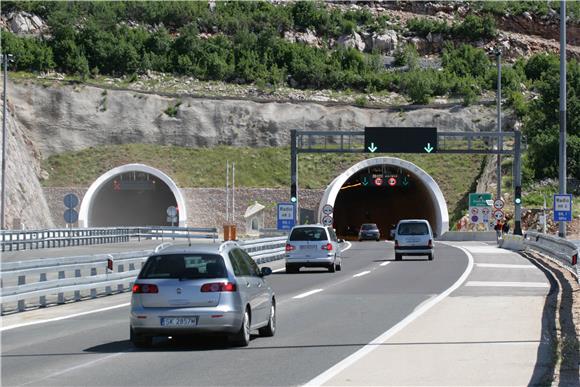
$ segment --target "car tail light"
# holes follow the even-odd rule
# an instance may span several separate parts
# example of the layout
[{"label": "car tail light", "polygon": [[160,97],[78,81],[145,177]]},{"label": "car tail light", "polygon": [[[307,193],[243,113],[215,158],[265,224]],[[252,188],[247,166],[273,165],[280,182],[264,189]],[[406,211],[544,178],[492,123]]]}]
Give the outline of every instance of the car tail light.
[{"label": "car tail light", "polygon": [[431,248],[433,248],[433,241],[430,239],[428,243],[428,247]]},{"label": "car tail light", "polygon": [[577,263],[578,254],[576,254],[572,256],[572,265],[576,265]]},{"label": "car tail light", "polygon": [[132,288],[132,293],[158,293],[158,289],[157,285],[151,284],[134,284]]},{"label": "car tail light", "polygon": [[237,288],[235,283],[227,282],[218,282],[214,283],[207,283],[201,286],[201,292],[235,292]]},{"label": "car tail light", "polygon": [[331,243],[327,243],[327,244],[322,246],[322,250],[326,250],[331,251],[333,250],[333,248]]},{"label": "car tail light", "polygon": [[295,250],[295,247],[294,246],[290,244],[286,244],[285,251],[288,252]]},{"label": "car tail light", "polygon": [[399,241],[397,240],[395,240],[395,246],[396,248],[399,247]]}]

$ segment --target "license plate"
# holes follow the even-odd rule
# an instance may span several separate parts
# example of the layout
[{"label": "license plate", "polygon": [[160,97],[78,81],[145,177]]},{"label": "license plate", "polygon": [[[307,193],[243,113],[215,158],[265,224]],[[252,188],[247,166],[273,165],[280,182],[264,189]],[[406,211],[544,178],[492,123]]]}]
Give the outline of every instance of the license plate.
[{"label": "license plate", "polygon": [[187,327],[196,326],[197,324],[197,317],[165,317],[161,318],[161,326],[172,327]]},{"label": "license plate", "polygon": [[300,246],[301,251],[302,250],[307,250],[314,249],[317,247],[314,245],[304,245]]}]

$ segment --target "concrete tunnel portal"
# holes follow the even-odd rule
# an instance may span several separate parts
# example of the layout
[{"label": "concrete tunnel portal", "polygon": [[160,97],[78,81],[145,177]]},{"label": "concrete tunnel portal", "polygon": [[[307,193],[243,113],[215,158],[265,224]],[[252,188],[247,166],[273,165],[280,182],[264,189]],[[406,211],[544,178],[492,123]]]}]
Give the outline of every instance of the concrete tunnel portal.
[{"label": "concrete tunnel portal", "polygon": [[379,157],[361,161],[334,179],[325,191],[319,210],[319,220],[324,217],[322,209],[325,204],[333,205],[333,225],[340,237],[356,237],[362,223],[376,223],[381,231],[381,238],[390,240],[390,231],[400,219],[428,219],[436,236],[448,231],[449,223],[447,207],[443,194],[434,179],[423,170],[414,164],[401,159],[390,157]]},{"label": "concrete tunnel portal", "polygon": [[178,218],[174,225],[185,226],[187,217],[185,202],[179,189],[170,177],[159,170],[142,164],[128,164],[113,169],[100,176],[89,188],[82,201],[79,213],[79,226],[84,227],[146,226],[170,226],[172,222],[167,219],[167,207],[174,206],[179,208]]}]

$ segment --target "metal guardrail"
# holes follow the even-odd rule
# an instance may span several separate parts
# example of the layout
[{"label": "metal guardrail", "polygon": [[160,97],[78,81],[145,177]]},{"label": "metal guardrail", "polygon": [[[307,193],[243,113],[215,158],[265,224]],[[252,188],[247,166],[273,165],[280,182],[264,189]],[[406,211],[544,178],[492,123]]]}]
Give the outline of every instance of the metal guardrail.
[{"label": "metal guardrail", "polygon": [[546,234],[529,231],[524,236],[524,245],[525,247],[539,252],[547,256],[557,263],[571,272],[576,278],[580,280],[580,271],[577,264],[578,256],[578,246],[567,240]]},{"label": "metal guardrail", "polygon": [[[4,315],[4,308],[7,303],[17,303],[16,311],[24,311],[26,307],[26,302],[32,299],[38,299],[38,306],[43,307],[49,303],[47,297],[56,297],[56,303],[61,304],[71,300],[78,301],[85,297],[96,298],[100,289],[104,289],[105,294],[109,295],[115,292],[124,292],[130,289],[141,267],[149,256],[167,246],[164,242],[153,250],[84,256],[40,259],[6,263],[2,265],[0,273],[2,277],[1,284],[0,302],[2,306],[0,313]],[[286,237],[275,237],[242,241],[237,242],[241,248],[247,251],[257,263],[260,264],[284,258]],[[89,295],[82,295],[81,291],[90,291]],[[34,282],[29,282],[32,276]]]},{"label": "metal guardrail", "polygon": [[33,230],[0,230],[0,246],[2,252],[23,250],[99,244],[129,242],[131,240],[172,238],[211,239],[215,241],[218,237],[218,232],[216,228],[169,227],[159,226],[149,227],[120,227],[98,228],[80,228]]}]

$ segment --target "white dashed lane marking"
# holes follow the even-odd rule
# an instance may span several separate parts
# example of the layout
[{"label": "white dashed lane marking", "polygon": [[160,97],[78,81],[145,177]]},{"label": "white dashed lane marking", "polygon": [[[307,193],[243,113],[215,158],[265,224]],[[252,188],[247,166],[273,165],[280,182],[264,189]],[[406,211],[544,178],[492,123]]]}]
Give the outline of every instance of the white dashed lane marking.
[{"label": "white dashed lane marking", "polygon": [[323,289],[314,289],[316,290],[309,291],[293,297],[293,299],[301,299],[317,293],[323,291]]},{"label": "white dashed lane marking", "polygon": [[353,275],[353,277],[358,277],[366,275],[370,273],[370,271],[363,271],[363,272]]}]

